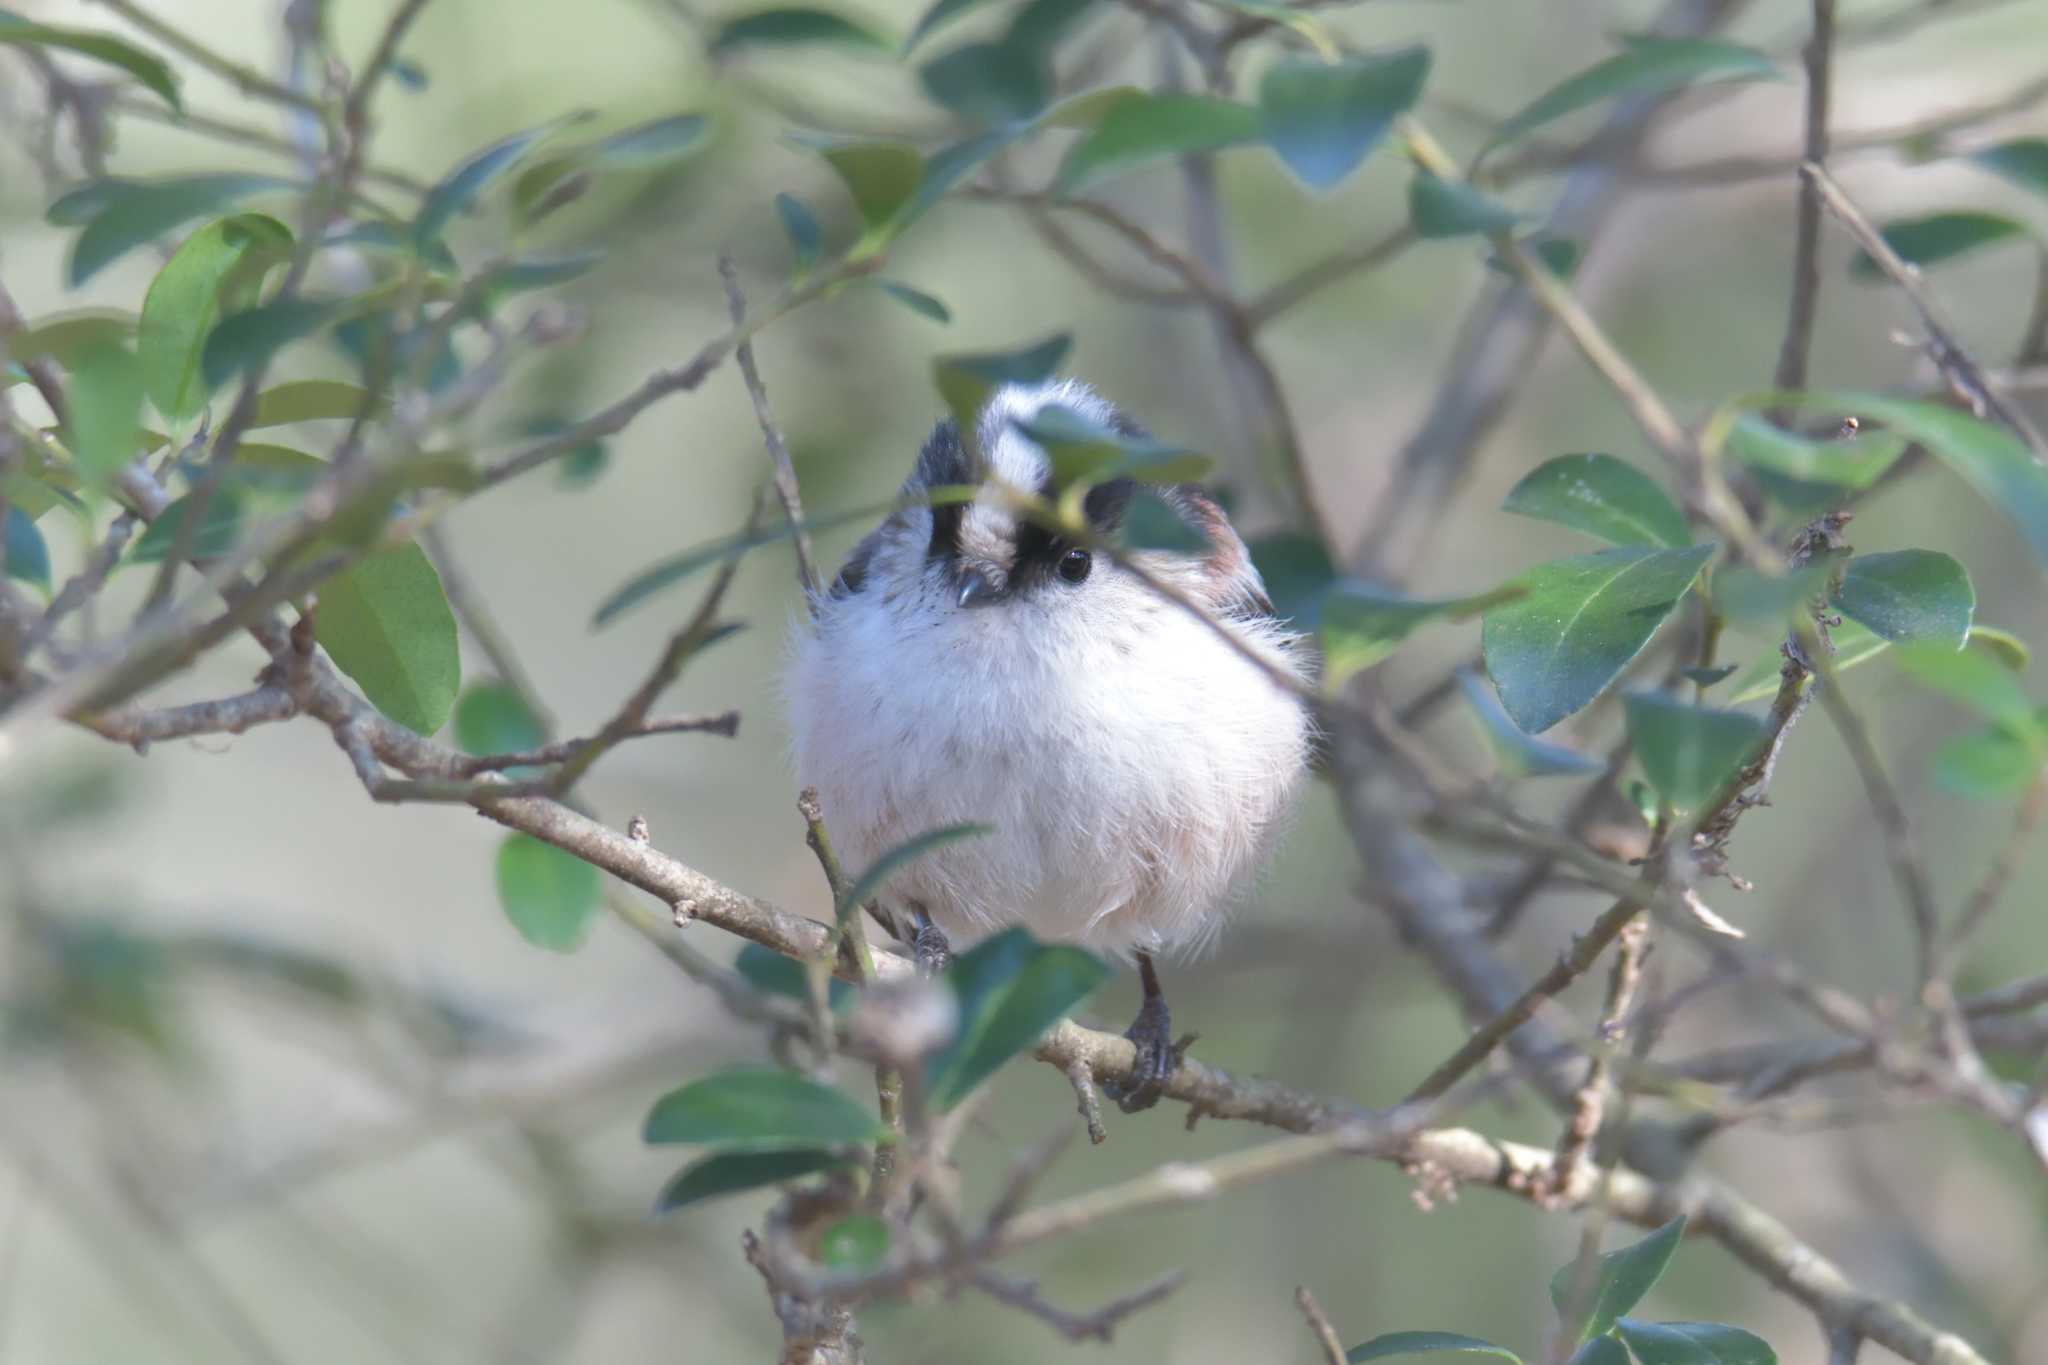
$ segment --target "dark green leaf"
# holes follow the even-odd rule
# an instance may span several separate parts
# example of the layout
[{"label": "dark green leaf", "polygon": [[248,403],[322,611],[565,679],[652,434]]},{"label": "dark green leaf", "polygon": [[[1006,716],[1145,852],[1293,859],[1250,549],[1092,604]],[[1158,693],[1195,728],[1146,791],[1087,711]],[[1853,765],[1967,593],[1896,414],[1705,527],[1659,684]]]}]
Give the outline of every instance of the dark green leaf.
[{"label": "dark green leaf", "polygon": [[1860,413],[1924,445],[2018,524],[2039,557],[2048,562],[2048,475],[2023,444],[2009,432],[1968,415],[1933,403],[1867,395],[1829,397],[1827,405],[1845,404],[1840,410]]},{"label": "dark green leaf", "polygon": [[1022,44],[1006,42],[976,42],[954,49],[924,64],[918,71],[919,81],[928,96],[971,124],[1001,126],[1031,119],[1045,107],[1053,91],[1053,79],[1044,57]]},{"label": "dark green leaf", "polygon": [[1514,777],[1579,776],[1602,771],[1604,766],[1599,760],[1573,750],[1526,734],[1507,716],[1485,683],[1469,671],[1461,670],[1457,678],[1468,702],[1479,719],[1486,742],[1503,774]]},{"label": "dark green leaf", "polygon": [[557,952],[570,952],[580,945],[589,923],[602,901],[602,876],[596,867],[558,848],[520,832],[512,832],[501,845],[496,860],[496,888],[501,907],[523,938],[534,946]]},{"label": "dark green leaf", "polygon": [[1175,483],[1199,480],[1209,472],[1212,463],[1205,457],[1141,437],[1123,434],[1068,407],[1053,404],[1042,409],[1028,421],[1016,423],[1016,428],[1044,451],[1051,465],[1054,493],[1063,493],[1075,484],[1088,485],[1125,477],[1151,483]]},{"label": "dark green leaf", "polygon": [[1780,574],[1768,574],[1746,567],[1723,566],[1714,573],[1711,583],[1712,596],[1718,611],[1732,623],[1778,629],[1803,616],[1808,621],[1828,590],[1830,579],[1838,570],[1839,553]]},{"label": "dark green leaf", "polygon": [[2015,734],[2036,742],[2048,741],[2048,733],[2037,724],[2034,705],[2013,672],[1982,651],[1952,648],[1939,645],[1900,645],[1893,650],[1894,660],[1911,678],[1942,692]]},{"label": "dark green leaf", "polygon": [[1767,727],[1760,718],[1747,713],[1692,706],[1660,693],[1633,693],[1625,698],[1627,726],[1636,756],[1651,783],[1668,804],[1681,811],[1699,810],[1713,800],[1767,741]]},{"label": "dark green leaf", "polygon": [[393,60],[389,68],[392,79],[409,91],[416,92],[425,90],[429,84],[428,74],[417,62],[405,57],[398,57]]},{"label": "dark green leaf", "polygon": [[1346,1353],[1345,1360],[1351,1364],[1406,1356],[1451,1353],[1488,1355],[1520,1365],[1520,1358],[1508,1350],[1479,1339],[1448,1332],[1408,1331],[1384,1334],[1352,1348]]},{"label": "dark green leaf", "polygon": [[902,51],[907,53],[939,26],[971,10],[987,4],[990,0],[937,0],[919,19],[903,43]]},{"label": "dark green leaf", "polygon": [[4,561],[5,576],[36,584],[46,589],[51,585],[51,569],[47,545],[36,523],[19,507],[9,504],[4,520],[4,540],[0,540],[0,561]]},{"label": "dark green leaf", "polygon": [[1096,0],[1027,0],[1014,15],[1002,39],[1006,45],[1035,54],[1041,59],[1049,59],[1060,41],[1094,4]]},{"label": "dark green leaf", "polygon": [[884,293],[925,318],[943,325],[951,322],[951,314],[944,303],[930,295],[896,281],[883,280],[878,282]]},{"label": "dark green leaf", "polygon": [[1857,556],[1849,561],[1832,599],[1835,606],[1892,643],[1917,642],[1943,644],[1960,650],[1968,636],[1976,598],[1968,573],[1960,563],[1946,554],[1921,549]]},{"label": "dark green leaf", "polygon": [[176,110],[183,110],[176,77],[165,61],[109,34],[43,25],[11,13],[0,13],[0,44],[49,47],[76,53],[127,72]]},{"label": "dark green leaf", "polygon": [[1383,141],[1396,118],[1416,102],[1431,64],[1429,49],[1417,46],[1388,53],[1354,57],[1333,64],[1309,57],[1284,58],[1268,69],[1260,85],[1259,98],[1264,138],[1298,178],[1313,189],[1326,190],[1341,181]]},{"label": "dark green leaf", "polygon": [[521,161],[540,142],[560,129],[563,121],[559,120],[512,135],[480,150],[457,165],[425,194],[412,226],[412,241],[421,248],[438,241],[448,222],[471,205],[482,192]]},{"label": "dark green leaf", "polygon": [[2027,137],[2010,140],[1969,154],[1969,160],[2021,187],[2039,193],[2048,193],[2048,139]]},{"label": "dark green leaf", "polygon": [[705,117],[697,114],[679,114],[636,125],[598,140],[578,160],[587,158],[617,167],[641,167],[660,164],[695,150],[710,125]]},{"label": "dark green leaf", "polygon": [[996,389],[1011,384],[1030,386],[1045,382],[1055,371],[1071,346],[1071,335],[1060,334],[1012,352],[940,356],[933,361],[934,382],[937,389],[963,430],[971,429]]},{"label": "dark green leaf", "polygon": [[650,1144],[689,1143],[746,1151],[805,1150],[827,1145],[867,1143],[888,1132],[858,1101],[839,1090],[796,1073],[772,1068],[737,1068],[697,1081],[661,1097],[647,1118],[642,1136]]},{"label": "dark green leaf", "polygon": [[1775,61],[1765,53],[1729,42],[1709,39],[1652,38],[1629,40],[1626,50],[1561,82],[1506,121],[1487,143],[1486,151],[1510,142],[1560,117],[1617,97],[1658,94],[1704,80],[1778,79],[1782,75]]},{"label": "dark green leaf", "polygon": [[1938,783],[1947,790],[1967,797],[1995,800],[2013,798],[2028,788],[2046,760],[2040,746],[1997,725],[1945,741],[1934,754],[1933,772]]},{"label": "dark green leaf", "polygon": [[1566,1365],[1631,1365],[1631,1360],[1627,1349],[1616,1336],[1604,1335],[1582,1343],[1569,1359]]},{"label": "dark green leaf", "polygon": [[1334,692],[1357,673],[1380,662],[1419,627],[1436,620],[1463,620],[1516,593],[1497,592],[1451,599],[1415,599],[1359,582],[1340,582],[1324,597],[1320,621],[1321,639],[1325,658],[1324,686]]},{"label": "dark green leaf", "polygon": [[838,914],[842,919],[882,892],[895,874],[939,848],[962,840],[983,836],[992,832],[990,826],[968,823],[943,827],[923,833],[889,850],[852,882],[838,902]]},{"label": "dark green leaf", "polygon": [[1566,455],[1549,460],[1518,482],[1503,504],[1505,511],[1555,522],[1617,545],[1640,545],[1680,548],[1692,543],[1683,514],[1655,481],[1626,462],[1605,454]]},{"label": "dark green leaf", "polygon": [[128,177],[105,177],[90,181],[65,193],[50,203],[45,213],[46,221],[55,226],[83,226],[121,198],[131,193],[138,182]]},{"label": "dark green leaf", "polygon": [[917,148],[908,143],[887,141],[847,142],[825,141],[814,144],[846,186],[871,237],[900,227],[908,218],[907,210],[925,177],[925,160]]},{"label": "dark green leaf", "polygon": [[1618,1324],[1619,1333],[1641,1365],[1778,1365],[1775,1354],[1765,1341],[1737,1327],[1711,1323],[1650,1323],[1623,1317]]},{"label": "dark green leaf", "polygon": [[718,1153],[699,1160],[682,1169],[663,1189],[656,1203],[656,1213],[668,1213],[701,1201],[772,1185],[778,1185],[850,1164],[846,1157],[823,1149],[796,1149],[783,1151]]},{"label": "dark green leaf", "polygon": [[1904,454],[1908,441],[1889,430],[1860,431],[1846,439],[1835,437],[1813,439],[1783,430],[1756,413],[1745,413],[1736,418],[1726,437],[1726,452],[1747,465],[1807,483],[1826,484],[1859,491],[1871,487]]},{"label": "dark green leaf", "polygon": [[[743,946],[735,960],[734,966],[739,975],[758,990],[798,1001],[810,999],[805,965],[761,945],[749,943]],[[834,977],[828,982],[828,1002],[835,1012],[849,1008],[858,997],[858,991],[852,984]]]},{"label": "dark green leaf", "polygon": [[1681,1214],[1636,1244],[1600,1256],[1591,1282],[1592,1294],[1587,1305],[1571,1304],[1576,1264],[1567,1264],[1558,1271],[1550,1283],[1551,1298],[1560,1315],[1577,1306],[1587,1315],[1578,1321],[1564,1323],[1576,1340],[1585,1341],[1608,1333],[1619,1319],[1643,1298],[1663,1274],[1682,1239],[1687,1219]]},{"label": "dark green leaf", "polygon": [[464,690],[454,709],[453,732],[457,746],[465,753],[476,756],[490,756],[531,751],[545,744],[545,731],[517,690],[502,682],[479,682]]},{"label": "dark green leaf", "polygon": [[1235,146],[1258,140],[1263,133],[1260,111],[1250,106],[1200,94],[1145,94],[1124,98],[1110,106],[1099,124],[1068,152],[1054,180],[1054,193],[1064,194],[1162,159]]},{"label": "dark green leaf", "polygon": [[1098,128],[1114,109],[1127,101],[1149,97],[1146,91],[1134,85],[1120,85],[1086,90],[1060,100],[1041,115],[1038,121],[1038,126],[1089,131]]},{"label": "dark green leaf", "polygon": [[[1871,659],[1889,648],[1890,643],[1853,619],[1846,619],[1828,632],[1835,649],[1831,661],[1838,675]],[[1988,661],[2015,672],[2025,669],[2029,656],[2025,645],[2006,631],[1973,623],[1966,642]],[[1774,696],[1779,686],[1782,656],[1775,651],[1757,660],[1730,689],[1729,704],[1737,704]]]},{"label": "dark green leaf", "polygon": [[1485,611],[1482,624],[1482,648],[1488,673],[1494,679],[1507,713],[1527,732],[1540,733],[1591,702],[1611,683],[1644,646],[1690,588],[1716,547],[1708,544],[1681,549],[1621,548],[1538,566],[1517,581],[1524,595]]},{"label": "dark green leaf", "polygon": [[[257,397],[254,415],[249,424],[250,430],[311,420],[353,420],[371,398],[369,392],[357,385],[331,380],[304,380],[284,383],[262,391]],[[388,407],[388,400],[379,400],[376,407],[379,414]]]},{"label": "dark green leaf", "polygon": [[1410,181],[1409,194],[1410,219],[1418,235],[1431,240],[1478,233],[1493,234],[1512,230],[1521,217],[1503,203],[1463,182],[1445,180],[1419,169]]},{"label": "dark green leaf", "polygon": [[780,220],[794,250],[793,273],[800,278],[808,273],[819,259],[822,247],[822,234],[816,217],[804,202],[787,193],[777,193],[775,203]]},{"label": "dark green leaf", "polygon": [[1157,493],[1147,489],[1138,489],[1128,499],[1117,537],[1123,548],[1130,551],[1155,551],[1186,555],[1207,555],[1215,548],[1203,529],[1192,524],[1172,505]]},{"label": "dark green leaf", "polygon": [[603,259],[603,252],[593,250],[549,257],[532,257],[507,262],[496,267],[490,277],[493,288],[505,293],[520,292],[550,287],[576,279],[585,274]]},{"label": "dark green leaf", "polygon": [[376,552],[319,587],[315,637],[340,669],[361,687],[366,698],[384,715],[424,736],[434,733],[447,719],[460,687],[460,659],[456,624],[437,573],[418,545],[406,545]]},{"label": "dark green leaf", "polygon": [[892,222],[892,229],[899,231],[924,214],[954,186],[985,162],[988,158],[1029,129],[1020,125],[978,133],[935,151],[927,160],[916,191]]},{"label": "dark green leaf", "polygon": [[320,240],[323,247],[347,247],[365,251],[401,255],[418,260],[443,275],[454,276],[458,271],[457,261],[445,243],[438,242],[419,244],[412,239],[410,225],[374,220],[344,225],[331,231]]},{"label": "dark green leaf", "polygon": [[278,351],[293,342],[316,333],[338,317],[343,305],[341,300],[289,296],[223,318],[208,335],[201,352],[201,375],[208,391],[239,376],[266,366]]},{"label": "dark green leaf", "polygon": [[[1526,251],[1535,256],[1545,269],[1562,279],[1570,279],[1583,252],[1582,243],[1569,238],[1532,234],[1520,239],[1518,244]],[[1496,252],[1489,252],[1486,262],[1489,268],[1504,274],[1514,275],[1508,263]]]},{"label": "dark green leaf", "polygon": [[1323,600],[1336,581],[1337,572],[1327,550],[1316,536],[1300,532],[1277,532],[1252,542],[1249,548],[1253,565],[1263,581],[1276,615],[1303,630],[1313,630],[1319,625]]},{"label": "dark green leaf", "polygon": [[1738,671],[1739,664],[1727,664],[1712,668],[1694,667],[1681,670],[1681,676],[1704,689],[1709,688],[1728,678]]},{"label": "dark green leaf", "polygon": [[100,341],[85,346],[72,369],[68,442],[80,481],[88,488],[103,488],[116,470],[136,456],[139,449],[139,421],[144,393],[141,367],[134,353],[118,342]]},{"label": "dark green leaf", "polygon": [[[1887,244],[1907,263],[1924,268],[2000,242],[2026,237],[2026,230],[2019,223],[1997,215],[1979,212],[1944,212],[1885,224],[1880,232]],[[1875,259],[1860,250],[1849,267],[1853,278],[1869,283],[1882,282],[1887,278]]]},{"label": "dark green leaf", "polygon": [[944,976],[959,1002],[959,1026],[954,1042],[927,1063],[927,1080],[934,1103],[944,1109],[957,1104],[1006,1061],[1036,1044],[1040,1037],[1113,974],[1110,966],[1077,946],[1038,944],[1024,929],[1014,928],[994,936],[957,958]]},{"label": "dark green leaf", "polygon": [[139,328],[137,347],[147,394],[158,412],[168,421],[178,424],[196,414],[206,403],[209,391],[201,382],[200,367],[203,344],[220,317],[223,287],[249,263],[282,260],[292,244],[289,230],[267,216],[251,214],[222,219],[193,233],[159,271],[145,298]]},{"label": "dark green leaf", "polygon": [[[206,507],[205,514],[190,552],[192,559],[214,558],[227,553],[234,545],[240,533],[242,513],[240,498],[233,488],[225,485],[216,488]],[[172,502],[137,540],[130,556],[134,563],[160,563],[175,545],[192,504],[193,494]]]},{"label": "dark green leaf", "polygon": [[294,181],[276,176],[238,173],[221,173],[124,182],[104,196],[98,213],[87,223],[73,245],[68,266],[68,281],[74,288],[130,250],[170,233],[184,223],[265,191],[301,188]]},{"label": "dark green leaf", "polygon": [[819,1242],[818,1260],[827,1267],[847,1271],[864,1271],[878,1266],[889,1251],[890,1227],[880,1218],[870,1213],[856,1213],[841,1219],[825,1230]]},{"label": "dark green leaf", "polygon": [[311,487],[329,472],[325,462],[307,453],[279,445],[245,441],[238,443],[229,474],[235,485],[252,497],[294,505]]},{"label": "dark green leaf", "polygon": [[726,21],[713,36],[708,47],[713,56],[726,56],[739,49],[756,46],[783,46],[821,43],[841,45],[882,53],[890,51],[893,44],[865,22],[858,22],[831,11],[805,7],[782,7],[763,10]]}]

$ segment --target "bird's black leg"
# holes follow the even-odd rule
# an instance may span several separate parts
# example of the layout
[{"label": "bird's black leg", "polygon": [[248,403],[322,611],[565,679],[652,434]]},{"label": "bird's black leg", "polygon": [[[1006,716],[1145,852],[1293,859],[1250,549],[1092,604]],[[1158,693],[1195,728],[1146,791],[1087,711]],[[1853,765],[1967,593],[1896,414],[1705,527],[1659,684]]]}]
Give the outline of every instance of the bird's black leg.
[{"label": "bird's black leg", "polygon": [[909,907],[913,932],[911,942],[914,960],[921,975],[928,978],[938,976],[951,964],[952,956],[946,935],[931,919],[922,906],[913,904]]},{"label": "bird's black leg", "polygon": [[1137,1053],[1131,1086],[1108,1084],[1103,1088],[1124,1113],[1136,1113],[1156,1105],[1179,1062],[1181,1049],[1173,1041],[1171,1018],[1151,954],[1142,952],[1137,954],[1142,990],[1142,1002],[1136,1018],[1124,1036],[1134,1043]]}]

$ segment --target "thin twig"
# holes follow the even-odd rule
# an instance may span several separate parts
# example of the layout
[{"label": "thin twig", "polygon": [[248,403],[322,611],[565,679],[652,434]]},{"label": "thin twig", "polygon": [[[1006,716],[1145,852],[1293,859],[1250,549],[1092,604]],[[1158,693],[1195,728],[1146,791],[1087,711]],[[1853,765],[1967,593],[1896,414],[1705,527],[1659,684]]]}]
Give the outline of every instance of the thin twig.
[{"label": "thin twig", "polygon": [[[1819,246],[1821,205],[1817,183],[1802,175],[1799,184],[1792,291],[1790,313],[1775,372],[1775,383],[1780,390],[1795,391],[1804,389],[1820,290]],[[1834,34],[1835,0],[1812,0],[1812,30],[1804,51],[1806,90],[1804,161],[1808,164],[1825,165],[1827,159],[1831,69]]]},{"label": "thin twig", "polygon": [[1299,1286],[1296,1291],[1296,1304],[1306,1320],[1322,1351],[1326,1365],[1346,1365],[1346,1353],[1336,1329],[1306,1286]]},{"label": "thin twig", "polygon": [[[791,453],[773,418],[753,351],[750,337],[737,342],[734,356],[748,390],[770,459],[775,489],[791,531],[799,585],[814,613],[822,586],[804,519],[799,485]],[[739,282],[737,268],[729,256],[721,255],[718,264],[727,295],[733,327],[742,328],[746,315],[746,301]]]},{"label": "thin twig", "polygon": [[255,69],[222,56],[204,43],[159,18],[131,0],[96,0],[101,4],[177,53],[232,84],[245,95],[317,113],[324,111],[321,101],[269,79]]},{"label": "thin twig", "polygon": [[974,1272],[971,1283],[983,1293],[1046,1322],[1070,1342],[1093,1340],[1110,1343],[1115,1328],[1123,1319],[1172,1295],[1185,1281],[1186,1271],[1169,1271],[1137,1289],[1085,1314],[1076,1314],[1060,1309],[1040,1295],[1038,1283],[985,1268]]}]

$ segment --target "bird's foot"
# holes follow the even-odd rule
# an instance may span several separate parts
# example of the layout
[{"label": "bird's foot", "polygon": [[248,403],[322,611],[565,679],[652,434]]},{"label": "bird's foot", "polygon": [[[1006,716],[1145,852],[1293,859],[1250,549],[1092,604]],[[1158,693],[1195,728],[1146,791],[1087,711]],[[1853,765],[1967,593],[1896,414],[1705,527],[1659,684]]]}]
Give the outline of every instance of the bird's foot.
[{"label": "bird's foot", "polygon": [[1103,1084],[1102,1090],[1125,1113],[1138,1113],[1153,1107],[1163,1095],[1167,1083],[1178,1067],[1186,1049],[1194,1040],[1192,1035],[1177,1042],[1173,1039],[1171,1015],[1163,996],[1152,995],[1145,999],[1131,1027],[1122,1035],[1135,1044],[1136,1055],[1130,1084],[1112,1082]]},{"label": "bird's foot", "polygon": [[948,939],[942,930],[928,918],[922,918],[914,931],[912,945],[914,962],[921,977],[935,978],[944,972],[953,960]]}]

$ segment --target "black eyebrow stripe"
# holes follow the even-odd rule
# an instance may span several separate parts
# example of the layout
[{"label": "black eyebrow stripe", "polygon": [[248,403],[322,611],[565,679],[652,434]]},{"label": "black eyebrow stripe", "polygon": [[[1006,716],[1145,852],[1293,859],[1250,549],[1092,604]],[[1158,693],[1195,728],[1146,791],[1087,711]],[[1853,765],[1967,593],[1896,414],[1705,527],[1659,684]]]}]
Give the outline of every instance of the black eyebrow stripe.
[{"label": "black eyebrow stripe", "polygon": [[[965,448],[959,437],[957,426],[952,419],[944,419],[936,425],[922,449],[908,491],[922,492],[934,488],[970,482]],[[959,535],[965,511],[965,504],[951,503],[930,507],[931,533],[926,556],[932,559],[955,557],[959,554]]]}]

